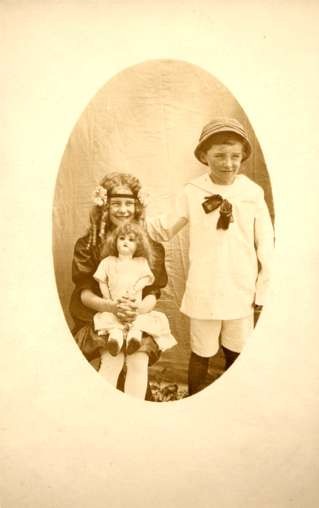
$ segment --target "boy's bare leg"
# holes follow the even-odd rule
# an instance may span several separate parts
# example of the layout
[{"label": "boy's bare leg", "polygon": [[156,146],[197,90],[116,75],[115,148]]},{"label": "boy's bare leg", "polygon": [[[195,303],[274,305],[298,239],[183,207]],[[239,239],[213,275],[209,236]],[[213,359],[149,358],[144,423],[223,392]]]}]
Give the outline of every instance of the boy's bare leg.
[{"label": "boy's bare leg", "polygon": [[105,379],[111,384],[115,387],[117,386],[117,382],[120,374],[122,370],[124,363],[124,355],[122,352],[115,356],[112,355],[107,351],[101,355],[101,363],[100,367],[99,372],[103,377]]}]

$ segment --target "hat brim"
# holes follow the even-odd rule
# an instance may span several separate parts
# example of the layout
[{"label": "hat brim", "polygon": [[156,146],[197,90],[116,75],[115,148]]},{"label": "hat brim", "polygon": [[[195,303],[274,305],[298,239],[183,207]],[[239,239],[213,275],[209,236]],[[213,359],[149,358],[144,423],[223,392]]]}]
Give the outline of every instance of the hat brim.
[{"label": "hat brim", "polygon": [[238,137],[241,138],[246,148],[246,153],[243,158],[242,162],[248,159],[251,154],[252,149],[250,142],[247,137],[243,136],[237,129],[233,129],[229,127],[219,128],[216,132],[208,133],[200,141],[195,149],[194,154],[197,159],[203,164],[208,165],[208,163],[201,158],[203,152],[202,148],[208,139],[212,138],[220,133],[225,132],[234,134]]}]

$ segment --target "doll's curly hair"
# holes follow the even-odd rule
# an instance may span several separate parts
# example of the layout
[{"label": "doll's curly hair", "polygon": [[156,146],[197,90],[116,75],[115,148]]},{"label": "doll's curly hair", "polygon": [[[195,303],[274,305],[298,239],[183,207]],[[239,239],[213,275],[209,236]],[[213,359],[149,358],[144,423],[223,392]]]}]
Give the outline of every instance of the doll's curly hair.
[{"label": "doll's curly hair", "polygon": [[[122,186],[127,186],[131,191],[135,199],[135,221],[138,222],[144,218],[144,207],[138,197],[138,194],[141,188],[141,184],[138,178],[128,173],[115,172],[111,172],[103,178],[99,185],[107,190],[107,196],[110,197],[114,188]],[[112,229],[112,225],[109,220],[109,203],[107,203],[103,206],[99,206],[97,205],[93,206],[90,212],[90,225],[88,233],[89,237],[87,246],[88,250],[93,246],[95,247],[99,242],[104,242],[108,230]]]},{"label": "doll's curly hair", "polygon": [[142,257],[146,258],[150,266],[152,266],[153,257],[152,254],[152,250],[149,239],[146,232],[142,226],[135,222],[130,222],[122,225],[113,230],[104,243],[101,250],[101,258],[104,258],[108,256],[113,256],[118,257],[117,240],[120,236],[133,235],[137,243],[136,250],[133,257]]}]

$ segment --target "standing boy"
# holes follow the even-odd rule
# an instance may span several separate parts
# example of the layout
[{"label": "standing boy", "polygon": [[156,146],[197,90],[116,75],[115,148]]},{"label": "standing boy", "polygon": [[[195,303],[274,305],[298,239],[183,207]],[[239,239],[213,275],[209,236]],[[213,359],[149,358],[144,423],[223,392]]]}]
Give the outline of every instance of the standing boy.
[{"label": "standing boy", "polygon": [[191,353],[188,376],[190,396],[204,387],[208,369],[209,359],[218,352],[220,341],[225,355],[226,369],[230,366],[242,350],[248,337],[253,329],[254,308],[262,309],[269,280],[270,268],[273,246],[273,229],[262,188],[239,172],[241,165],[251,154],[251,145],[243,126],[234,118],[217,118],[203,128],[195,153],[196,158],[208,167],[209,171],[186,184],[177,201],[177,213],[173,219],[160,217],[149,221],[148,228],[151,235],[155,239],[164,241],[169,239],[188,223],[190,240],[189,253],[189,271],[181,307],[181,311],[190,317]]}]

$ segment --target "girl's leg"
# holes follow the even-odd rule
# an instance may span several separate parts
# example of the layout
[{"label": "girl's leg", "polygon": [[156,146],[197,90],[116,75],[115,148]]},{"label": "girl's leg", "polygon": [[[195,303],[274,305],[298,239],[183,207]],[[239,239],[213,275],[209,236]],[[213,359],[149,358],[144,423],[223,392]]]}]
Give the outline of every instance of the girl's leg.
[{"label": "girl's leg", "polygon": [[137,352],[126,357],[126,361],[127,369],[126,377],[124,389],[125,393],[129,394],[133,396],[144,400],[146,394],[148,379],[148,366],[149,358],[146,352]]},{"label": "girl's leg", "polygon": [[209,361],[210,357],[202,357],[193,352],[192,351],[189,363],[188,378],[188,391],[189,395],[193,395],[201,390],[206,387],[206,380],[208,372]]},{"label": "girl's leg", "polygon": [[121,351],[117,356],[113,356],[108,352],[104,352],[101,356],[101,363],[100,367],[99,372],[109,383],[116,387],[119,375],[123,367],[124,363],[124,355]]}]

